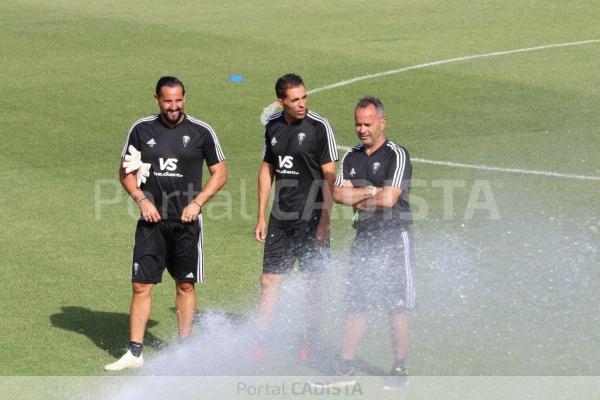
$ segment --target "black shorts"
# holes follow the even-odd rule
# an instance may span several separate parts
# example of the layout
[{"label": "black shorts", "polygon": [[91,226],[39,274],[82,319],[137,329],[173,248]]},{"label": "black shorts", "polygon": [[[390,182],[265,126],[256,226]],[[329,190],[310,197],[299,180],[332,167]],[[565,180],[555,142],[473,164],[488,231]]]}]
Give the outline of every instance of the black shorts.
[{"label": "black shorts", "polygon": [[323,270],[326,265],[329,258],[329,242],[327,241],[323,246],[317,247],[315,244],[315,235],[319,220],[313,220],[309,222],[284,228],[274,225],[269,224],[267,234],[264,251],[263,266],[263,273],[270,274],[284,274],[289,272],[293,267],[297,259],[298,263],[298,269],[301,271],[312,272],[319,272]]},{"label": "black shorts", "polygon": [[202,220],[200,214],[198,220],[188,224],[173,220],[164,220],[158,223],[152,223],[141,220],[137,223],[132,265],[132,282],[143,283],[158,283],[162,281],[162,275],[166,267],[173,279],[181,281],[196,283],[204,281],[204,268],[202,230]]},{"label": "black shorts", "polygon": [[412,311],[415,307],[415,293],[412,270],[412,234],[408,229],[400,228],[381,230],[359,230],[352,244],[349,257],[349,272],[346,284],[347,288],[346,297],[346,311],[350,313],[363,311],[375,305],[382,306],[388,311]]}]

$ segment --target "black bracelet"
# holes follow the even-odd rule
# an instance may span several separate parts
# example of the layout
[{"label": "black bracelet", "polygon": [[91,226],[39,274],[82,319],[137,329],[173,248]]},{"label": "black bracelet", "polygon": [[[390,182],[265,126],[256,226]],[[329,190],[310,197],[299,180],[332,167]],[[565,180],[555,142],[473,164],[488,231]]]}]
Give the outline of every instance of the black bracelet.
[{"label": "black bracelet", "polygon": [[147,200],[147,197],[145,196],[143,196],[136,201],[139,206],[140,204],[143,200]]}]

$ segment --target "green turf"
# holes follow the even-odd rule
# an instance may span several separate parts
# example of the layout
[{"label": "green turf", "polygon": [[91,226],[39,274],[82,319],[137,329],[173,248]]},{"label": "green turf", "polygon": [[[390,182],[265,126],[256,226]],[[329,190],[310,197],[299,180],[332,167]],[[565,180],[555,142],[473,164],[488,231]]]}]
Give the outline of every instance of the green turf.
[{"label": "green turf", "polygon": [[[279,75],[293,70],[303,75],[309,90],[358,76],[450,58],[557,43],[600,38],[600,7],[592,2],[495,1],[382,1],[234,2],[101,2],[4,0],[0,17],[0,127],[2,249],[0,375],[99,375],[101,366],[119,353],[126,339],[129,298],[129,263],[135,219],[128,215],[128,203],[116,180],[118,161],[127,130],[137,118],[157,111],[152,98],[153,84],[161,74],[175,74],[187,84],[187,112],[210,123],[216,129],[229,162],[230,181],[205,220],[207,283],[198,289],[201,307],[245,313],[252,309],[257,293],[262,251],[253,238],[257,172],[262,145],[260,111],[273,100],[273,83]],[[598,305],[599,182],[459,169],[414,163],[415,201],[418,268],[416,272],[419,308],[415,321],[410,372],[417,375],[598,375]],[[364,81],[311,95],[311,107],[331,120],[339,144],[354,144],[352,109],[358,97],[368,93],[383,98],[389,117],[388,135],[419,158],[600,176],[599,58],[600,42],[447,64]],[[155,304],[147,343],[171,342],[176,330],[171,280],[155,288]],[[490,220],[488,211],[477,211],[471,220],[462,218],[476,182],[488,183],[501,219]],[[377,321],[362,354],[387,369],[387,338],[383,324]],[[351,233],[348,220],[334,220],[334,254],[343,258]],[[441,180],[455,180],[464,186],[454,190],[452,215],[444,215]],[[96,219],[96,196],[106,200],[120,195],[118,203],[104,205]],[[241,85],[226,82],[231,73],[247,77]],[[231,207],[230,217],[219,218]]]}]

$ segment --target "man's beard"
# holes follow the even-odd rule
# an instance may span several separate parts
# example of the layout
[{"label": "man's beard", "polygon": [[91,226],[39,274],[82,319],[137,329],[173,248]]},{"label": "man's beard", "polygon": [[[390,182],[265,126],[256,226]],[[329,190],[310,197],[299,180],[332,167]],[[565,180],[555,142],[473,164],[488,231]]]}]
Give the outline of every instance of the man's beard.
[{"label": "man's beard", "polygon": [[167,110],[162,114],[165,120],[169,122],[174,124],[178,122],[181,118],[182,114],[182,110],[180,109],[176,109],[178,110]]}]

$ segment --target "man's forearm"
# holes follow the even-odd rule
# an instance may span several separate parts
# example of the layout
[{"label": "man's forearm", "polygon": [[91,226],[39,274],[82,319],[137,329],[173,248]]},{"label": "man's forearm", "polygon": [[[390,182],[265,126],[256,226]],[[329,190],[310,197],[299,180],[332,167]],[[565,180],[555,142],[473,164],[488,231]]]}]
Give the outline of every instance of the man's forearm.
[{"label": "man's forearm", "polygon": [[227,170],[225,164],[221,165],[223,166],[214,167],[211,172],[211,175],[203,189],[199,194],[194,197],[193,201],[197,203],[201,208],[215,195],[220,191],[227,181]]},{"label": "man's forearm", "polygon": [[320,224],[325,225],[329,225],[331,217],[331,212],[333,205],[333,197],[332,193],[333,187],[333,181],[330,182],[326,179],[324,179],[322,184],[323,202],[323,206],[320,219]]},{"label": "man's forearm", "polygon": [[359,203],[364,201],[376,195],[378,189],[371,186],[365,187],[339,186],[334,188],[333,196],[334,201],[337,203],[349,206],[354,206]]},{"label": "man's forearm", "polygon": [[258,179],[258,219],[266,219],[266,213],[267,205],[272,184],[272,174],[269,165],[263,163],[259,172]]},{"label": "man's forearm", "polygon": [[333,192],[334,188],[335,176],[336,171],[335,162],[331,162],[321,166],[321,172],[323,179],[321,185],[321,189],[323,196],[323,206],[321,215],[320,224],[328,226],[330,222],[331,211],[333,204]]},{"label": "man's forearm", "polygon": [[144,193],[141,189],[137,187],[137,180],[135,172],[126,173],[123,167],[122,167],[122,161],[119,170],[119,179],[121,184],[130,197],[137,203],[141,198],[145,197]]},{"label": "man's forearm", "polygon": [[382,191],[381,189],[377,194],[358,203],[356,205],[357,208],[362,211],[375,211],[387,208],[393,207],[397,202],[400,196],[401,192],[399,188],[388,187],[384,187]]}]

